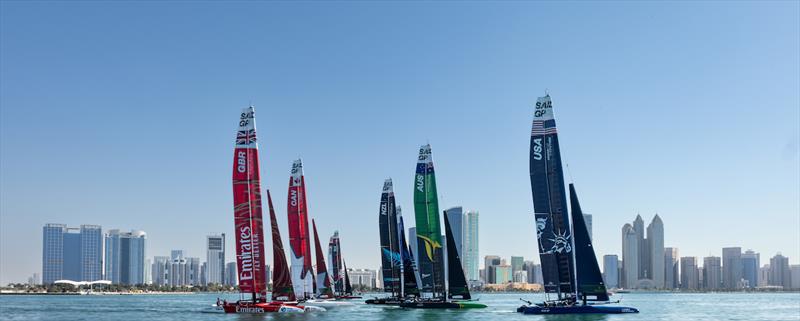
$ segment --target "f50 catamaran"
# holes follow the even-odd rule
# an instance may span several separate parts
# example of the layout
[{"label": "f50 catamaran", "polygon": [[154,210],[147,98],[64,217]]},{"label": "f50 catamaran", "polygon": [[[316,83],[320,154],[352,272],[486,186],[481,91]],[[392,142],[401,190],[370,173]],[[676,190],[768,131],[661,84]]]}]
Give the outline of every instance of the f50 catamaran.
[{"label": "f50 catamaran", "polygon": [[[531,134],[530,157],[530,173],[537,235],[545,294],[547,298],[544,302],[535,304],[529,303],[518,308],[517,312],[528,314],[638,313],[637,309],[628,307],[606,306],[610,302],[599,268],[574,187],[571,183],[569,189],[572,214],[571,219],[566,207],[566,197],[557,132],[550,96],[546,96],[537,98]],[[554,293],[556,298],[549,299]]]}]

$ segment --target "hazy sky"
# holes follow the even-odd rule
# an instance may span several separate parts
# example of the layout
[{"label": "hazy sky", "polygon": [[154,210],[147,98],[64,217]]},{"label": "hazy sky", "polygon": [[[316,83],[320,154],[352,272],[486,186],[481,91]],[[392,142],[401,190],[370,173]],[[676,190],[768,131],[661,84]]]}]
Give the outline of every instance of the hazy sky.
[{"label": "hazy sky", "polygon": [[[413,222],[412,191],[418,145],[431,142],[442,209],[456,205],[480,211],[480,254],[537,256],[527,158],[533,103],[548,90],[552,97],[564,156],[586,212],[594,214],[594,240],[599,255],[621,252],[621,226],[641,213],[647,224],[657,212],[665,221],[665,246],[679,247],[681,256],[721,255],[721,247],[738,246],[760,252],[762,265],[778,251],[800,263],[800,23],[798,2],[604,2],[379,3],[129,2],[0,2],[0,283],[23,280],[41,270],[42,224],[100,224],[105,229],[142,229],[148,233],[148,256],[168,255],[170,249],[183,249],[205,261],[205,235],[233,231],[231,174],[234,140],[239,110],[251,103],[256,106],[264,187],[272,189],[284,238],[286,234],[286,197],[291,161],[304,158],[310,212],[325,240],[338,228],[348,266],[372,268],[379,266],[378,211],[382,180],[391,176],[407,222]],[[228,260],[233,260],[233,239],[228,237]]]}]

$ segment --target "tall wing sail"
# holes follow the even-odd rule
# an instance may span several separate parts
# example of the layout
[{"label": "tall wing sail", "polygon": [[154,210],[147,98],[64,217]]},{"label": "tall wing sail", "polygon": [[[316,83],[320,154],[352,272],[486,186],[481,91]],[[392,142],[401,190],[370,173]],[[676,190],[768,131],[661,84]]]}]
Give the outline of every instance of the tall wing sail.
[{"label": "tall wing sail", "polygon": [[397,232],[394,193],[391,179],[387,179],[384,183],[382,191],[379,212],[379,224],[381,255],[381,263],[384,291],[399,295],[400,289],[400,280],[399,269],[401,262],[397,239]]},{"label": "tall wing sail", "polygon": [[266,295],[266,286],[264,269],[265,257],[263,235],[262,209],[258,155],[258,146],[256,138],[256,132],[254,108],[252,106],[241,111],[235,146],[232,177],[233,185],[234,217],[236,241],[236,257],[240,292],[258,294],[262,297]]},{"label": "tall wing sail", "polygon": [[322,298],[332,298],[334,296],[324,257],[323,251],[320,243],[315,222],[312,218],[312,225],[314,236],[316,255],[316,263],[317,269],[316,282],[317,294]]},{"label": "tall wing sail", "polygon": [[570,201],[572,216],[575,249],[575,265],[580,268],[576,270],[577,275],[577,290],[580,298],[585,298],[589,301],[608,301],[609,297],[602,277],[597,259],[592,244],[574,186],[574,184],[569,184],[570,197]]},{"label": "tall wing sail", "polygon": [[346,264],[343,260],[344,274],[344,291],[345,295],[351,295],[353,294],[353,290],[352,285],[350,281],[349,274],[347,270]]},{"label": "tall wing sail", "polygon": [[550,293],[558,293],[559,297],[574,293],[574,270],[572,258],[572,243],[566,201],[565,188],[557,133],[550,96],[548,95],[537,99],[531,134],[530,161],[530,172],[538,242],[545,292]]},{"label": "tall wing sail", "polygon": [[419,286],[416,279],[415,271],[416,269],[413,257],[410,252],[406,241],[404,224],[401,209],[398,205],[397,211],[398,215],[398,229],[401,258],[403,270],[403,283],[404,297],[411,296],[420,296]]},{"label": "tall wing sail", "polygon": [[334,293],[337,295],[344,293],[343,282],[342,263],[341,254],[340,237],[339,239],[338,231],[335,231],[329,242],[329,250],[330,272],[332,276],[333,281]]},{"label": "tall wing sail", "polygon": [[291,255],[291,264],[292,280],[296,296],[301,299],[304,298],[310,298],[313,290],[313,272],[311,266],[310,246],[309,237],[306,200],[302,161],[298,159],[293,164],[289,184],[287,212],[288,218]]},{"label": "tall wing sail", "polygon": [[268,204],[271,222],[273,249],[273,282],[272,301],[295,301],[296,299],[292,285],[292,281],[283,246],[270,193],[267,189]]},{"label": "tall wing sail", "polygon": [[444,215],[447,248],[448,264],[448,289],[449,295],[453,298],[457,298],[469,300],[471,297],[469,289],[461,262],[461,259],[456,246],[456,242],[447,215]]},{"label": "tall wing sail", "polygon": [[414,196],[415,213],[419,261],[419,268],[421,280],[421,291],[432,293],[435,297],[441,295],[444,291],[444,272],[441,233],[436,184],[430,144],[426,144],[420,147],[415,177]]}]

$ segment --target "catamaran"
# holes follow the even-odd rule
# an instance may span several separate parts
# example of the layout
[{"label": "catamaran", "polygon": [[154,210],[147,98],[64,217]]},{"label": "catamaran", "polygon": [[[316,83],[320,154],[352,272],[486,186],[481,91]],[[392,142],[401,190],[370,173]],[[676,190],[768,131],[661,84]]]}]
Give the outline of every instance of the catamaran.
[{"label": "catamaran", "polygon": [[426,144],[420,147],[416,170],[414,190],[414,197],[419,263],[422,297],[402,302],[400,306],[406,308],[432,308],[436,309],[457,308],[485,308],[486,305],[472,301],[469,292],[456,248],[447,224],[445,232],[448,236],[448,252],[450,269],[447,276],[451,288],[445,288],[444,260],[443,255],[437,193],[432,154],[430,145]]},{"label": "catamaran", "polygon": [[[268,302],[267,297],[266,274],[264,270],[265,260],[260,179],[258,160],[258,147],[256,136],[254,107],[250,106],[241,111],[234,153],[233,180],[234,220],[235,225],[237,270],[241,297],[237,302],[218,301],[218,305],[227,313],[304,312],[304,307],[299,305],[289,296],[286,301],[275,300]],[[274,236],[277,232],[274,221],[274,214],[270,198],[269,205],[273,223],[273,246],[281,248],[279,253],[283,253],[279,235],[277,243]],[[276,259],[276,269],[281,265]],[[249,299],[243,298],[249,294]]]},{"label": "catamaran", "polygon": [[550,96],[546,96],[537,98],[531,134],[530,157],[530,172],[536,229],[546,298],[544,302],[535,304],[528,301],[516,311],[521,313],[530,314],[636,313],[640,312],[636,308],[613,306],[607,306],[610,302],[606,287],[602,278],[593,248],[573,184],[569,184],[570,202],[572,214],[571,219],[566,207],[567,202],[556,126]]},{"label": "catamaran", "polygon": [[298,159],[293,162],[289,184],[287,203],[287,209],[291,255],[291,272],[295,295],[296,295],[298,300],[313,299],[314,284],[313,267],[312,269],[308,223],[308,217],[306,201],[306,194],[302,160]]},{"label": "catamaran", "polygon": [[312,218],[312,227],[314,236],[316,255],[316,263],[317,269],[315,287],[316,297],[307,299],[302,303],[307,306],[314,306],[328,308],[347,306],[352,306],[353,304],[349,302],[335,299],[332,287],[331,279],[328,273],[318,235],[315,222]]},{"label": "catamaran", "polygon": [[329,258],[331,275],[333,280],[333,287],[334,297],[340,300],[357,299],[361,299],[361,296],[353,295],[352,288],[349,282],[349,277],[347,277],[347,273],[343,263],[341,248],[341,242],[338,231],[335,231],[329,242]]},{"label": "catamaran", "polygon": [[405,300],[419,295],[419,291],[412,267],[408,265],[411,260],[405,240],[405,233],[402,223],[402,217],[398,214],[399,209],[396,205],[392,180],[389,178],[384,181],[380,202],[379,213],[379,224],[381,263],[382,281],[384,285],[384,291],[391,293],[390,297],[376,298],[365,301],[367,304],[398,305]]}]

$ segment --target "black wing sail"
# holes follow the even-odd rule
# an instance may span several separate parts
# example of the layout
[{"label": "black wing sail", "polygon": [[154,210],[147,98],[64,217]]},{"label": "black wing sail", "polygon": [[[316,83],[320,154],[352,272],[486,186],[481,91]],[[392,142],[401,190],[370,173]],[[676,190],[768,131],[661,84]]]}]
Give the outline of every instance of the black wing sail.
[{"label": "black wing sail", "polygon": [[345,295],[351,295],[353,294],[353,290],[351,282],[350,283],[349,273],[346,266],[346,264],[343,260],[344,276],[345,290],[344,288]]},{"label": "black wing sail", "polygon": [[456,247],[455,241],[447,215],[443,215],[445,223],[445,229],[447,248],[448,283],[448,288],[449,296],[453,298],[459,298],[469,300],[471,297],[465,275],[461,264],[461,260]]},{"label": "black wing sail", "polygon": [[566,202],[565,187],[556,127],[549,95],[537,99],[532,127],[530,153],[530,172],[538,242],[538,246],[541,262],[544,287],[546,293],[558,293],[559,298],[570,295],[575,293],[574,276],[574,270],[572,258],[572,243]]},{"label": "black wing sail", "polygon": [[584,298],[588,301],[609,301],[609,296],[601,275],[598,262],[592,244],[575,189],[573,184],[569,184],[570,199],[575,247],[575,254],[576,266],[580,267],[576,270],[577,282],[577,287],[579,298]]}]

